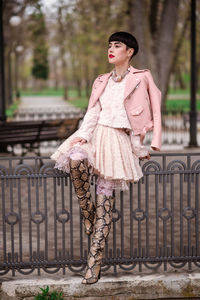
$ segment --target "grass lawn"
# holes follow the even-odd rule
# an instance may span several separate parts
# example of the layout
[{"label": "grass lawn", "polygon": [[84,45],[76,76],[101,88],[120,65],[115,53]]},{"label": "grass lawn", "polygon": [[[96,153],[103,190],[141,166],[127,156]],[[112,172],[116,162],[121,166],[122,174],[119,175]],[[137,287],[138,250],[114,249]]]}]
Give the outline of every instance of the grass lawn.
[{"label": "grass lawn", "polygon": [[[188,112],[190,109],[190,101],[188,100],[167,100],[166,103],[166,110],[169,111],[179,111]],[[197,103],[197,110],[200,111],[200,100],[198,100]]]},{"label": "grass lawn", "polygon": [[[21,96],[62,96],[64,92],[63,88],[58,88],[57,90],[54,88],[46,88],[41,90],[35,91],[31,89],[23,90],[20,91]],[[77,93],[75,89],[69,89],[68,93],[69,95],[69,97],[76,97],[77,95]]]},{"label": "grass lawn", "polygon": [[6,115],[8,118],[13,116],[14,113],[17,109],[20,102],[21,101],[17,100],[7,109],[6,110]]}]

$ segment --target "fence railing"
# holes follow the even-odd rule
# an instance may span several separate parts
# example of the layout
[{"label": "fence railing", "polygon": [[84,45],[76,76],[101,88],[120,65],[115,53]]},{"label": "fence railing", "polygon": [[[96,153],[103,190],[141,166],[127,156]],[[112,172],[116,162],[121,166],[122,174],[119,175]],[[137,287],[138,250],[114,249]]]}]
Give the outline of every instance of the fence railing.
[{"label": "fence railing", "polygon": [[[130,184],[129,192],[115,192],[115,203],[111,231],[107,241],[103,261],[102,271],[110,269],[116,272],[120,269],[128,271],[137,269],[141,271],[145,268],[155,270],[163,266],[164,271],[170,268],[182,268],[186,265],[189,270],[200,267],[200,248],[199,244],[200,238],[200,153],[189,153],[185,154],[175,153],[152,154],[151,161],[142,162],[144,177],[136,184]],[[23,159],[15,157],[16,158],[0,158],[0,176],[1,180],[0,193],[1,197],[0,216],[0,275],[4,275],[11,270],[13,276],[18,272],[24,274],[31,274],[35,269],[39,275],[42,270],[49,273],[54,273],[62,269],[64,274],[67,268],[74,272],[80,272],[85,268],[90,242],[90,238],[84,234],[78,203],[72,187],[70,176],[54,169],[54,163],[47,157],[28,157]],[[91,180],[91,189],[95,201],[95,176]]]}]

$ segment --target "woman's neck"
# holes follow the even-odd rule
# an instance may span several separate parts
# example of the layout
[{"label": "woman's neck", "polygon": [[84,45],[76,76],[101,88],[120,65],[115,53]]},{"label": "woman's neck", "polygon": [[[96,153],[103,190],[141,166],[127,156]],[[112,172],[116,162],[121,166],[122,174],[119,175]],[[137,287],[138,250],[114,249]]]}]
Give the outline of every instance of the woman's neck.
[{"label": "woman's neck", "polygon": [[126,71],[130,65],[129,63],[124,63],[126,64],[116,65],[115,66],[116,74],[119,76],[123,75]]}]

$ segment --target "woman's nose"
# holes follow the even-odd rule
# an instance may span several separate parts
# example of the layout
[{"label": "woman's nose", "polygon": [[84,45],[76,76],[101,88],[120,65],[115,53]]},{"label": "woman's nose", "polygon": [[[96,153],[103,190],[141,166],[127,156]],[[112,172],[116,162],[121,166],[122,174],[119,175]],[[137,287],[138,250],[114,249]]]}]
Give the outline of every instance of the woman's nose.
[{"label": "woman's nose", "polygon": [[109,48],[109,52],[112,52],[113,51],[113,47],[112,44]]}]

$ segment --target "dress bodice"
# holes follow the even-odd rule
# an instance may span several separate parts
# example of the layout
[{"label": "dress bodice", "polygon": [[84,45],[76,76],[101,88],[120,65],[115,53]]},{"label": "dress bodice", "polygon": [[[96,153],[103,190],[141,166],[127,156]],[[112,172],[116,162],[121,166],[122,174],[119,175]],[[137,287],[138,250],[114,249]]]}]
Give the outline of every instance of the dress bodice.
[{"label": "dress bodice", "polygon": [[125,110],[124,103],[124,93],[126,81],[126,77],[121,81],[120,82],[116,82],[110,77],[107,84],[105,89],[101,95],[99,99],[101,107],[100,115],[99,117],[98,124],[104,125],[116,128],[126,128],[131,129],[131,127]]}]

